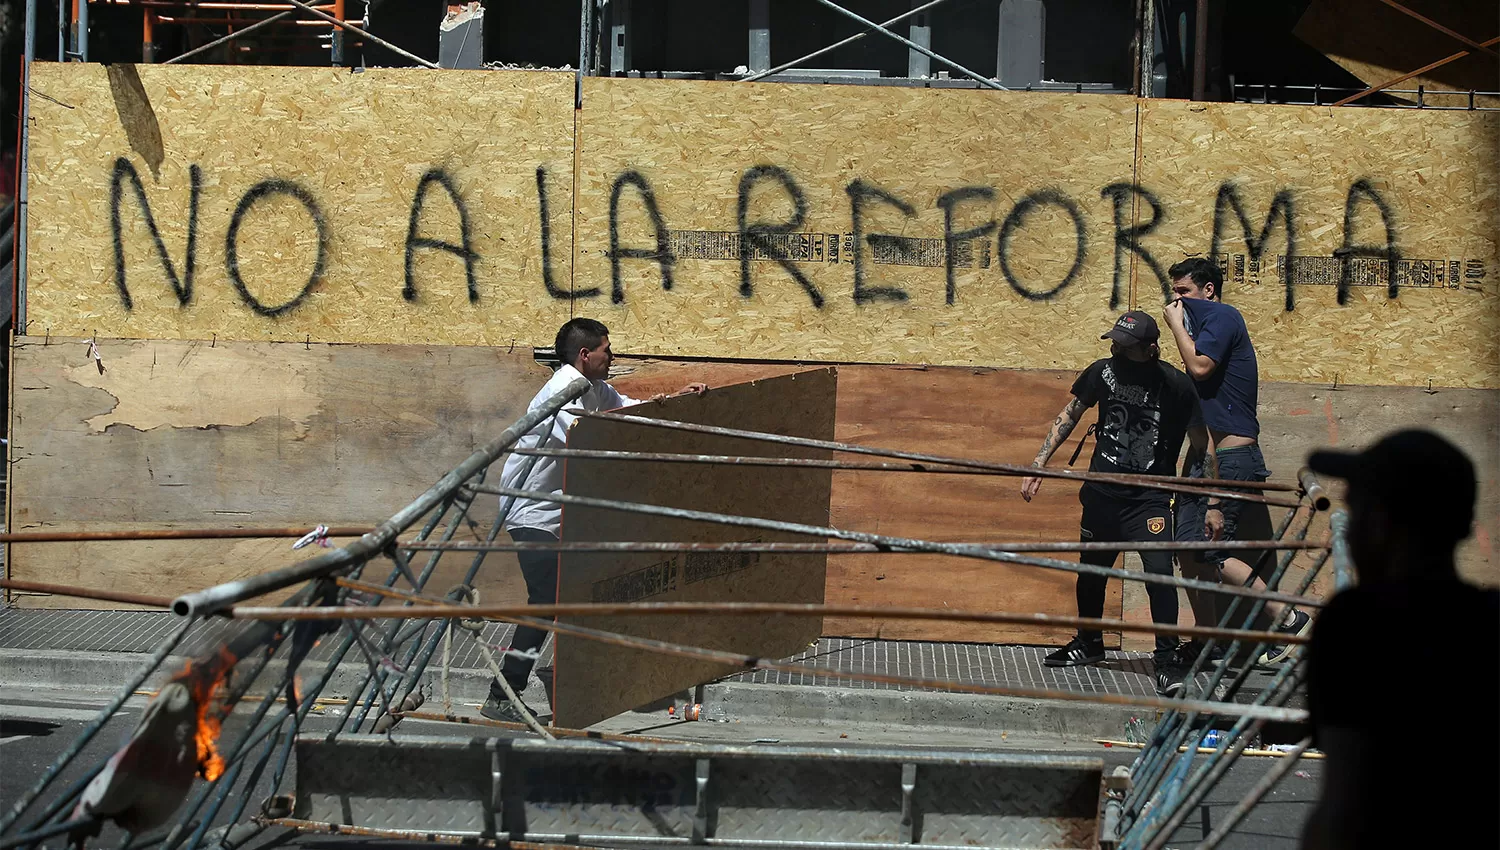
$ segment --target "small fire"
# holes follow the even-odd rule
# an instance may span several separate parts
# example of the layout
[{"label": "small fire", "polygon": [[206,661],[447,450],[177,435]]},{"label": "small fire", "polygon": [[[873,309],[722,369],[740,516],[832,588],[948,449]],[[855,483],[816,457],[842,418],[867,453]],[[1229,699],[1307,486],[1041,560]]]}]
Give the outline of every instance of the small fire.
[{"label": "small fire", "polygon": [[299,706],[303,701],[303,691],[302,678],[300,674],[295,674],[292,683],[294,697]]},{"label": "small fire", "polygon": [[223,774],[225,768],[223,759],[217,748],[217,741],[222,731],[222,713],[215,696],[228,678],[238,659],[225,647],[221,645],[215,657],[207,661],[189,661],[186,667],[177,675],[176,680],[187,686],[193,698],[197,711],[197,721],[194,733],[199,774],[206,780],[213,781]]}]

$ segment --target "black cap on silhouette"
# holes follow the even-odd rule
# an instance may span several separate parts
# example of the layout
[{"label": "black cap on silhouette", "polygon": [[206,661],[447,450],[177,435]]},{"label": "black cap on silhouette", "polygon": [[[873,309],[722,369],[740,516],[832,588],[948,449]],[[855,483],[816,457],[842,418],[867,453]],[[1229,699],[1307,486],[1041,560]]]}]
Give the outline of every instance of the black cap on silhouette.
[{"label": "black cap on silhouette", "polygon": [[1347,480],[1351,491],[1376,500],[1404,524],[1421,529],[1445,540],[1458,541],[1468,536],[1472,528],[1477,485],[1474,466],[1468,457],[1449,441],[1431,431],[1414,429],[1392,433],[1361,452],[1324,450],[1311,453],[1308,463],[1313,472]]}]

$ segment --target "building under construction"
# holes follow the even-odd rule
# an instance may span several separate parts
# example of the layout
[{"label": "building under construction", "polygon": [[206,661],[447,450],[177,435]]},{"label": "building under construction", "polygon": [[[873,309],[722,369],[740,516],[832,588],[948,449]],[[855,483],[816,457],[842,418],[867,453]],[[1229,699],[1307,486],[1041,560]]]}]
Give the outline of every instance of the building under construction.
[{"label": "building under construction", "polygon": [[[1276,783],[1310,757],[1300,657],[1266,670],[1250,663],[1279,641],[1263,613],[1268,602],[1314,611],[1350,580],[1339,489],[1302,468],[1315,448],[1364,445],[1403,426],[1438,430],[1475,460],[1481,482],[1474,537],[1458,553],[1464,579],[1496,586],[1500,410],[1500,23],[1491,4],[1339,0],[1231,4],[1220,0],[590,0],[550,3],[323,0],[13,0],[2,8],[9,244],[8,473],[0,647],[132,653],[131,673],[77,743],[0,807],[0,848],[75,845],[188,850],[258,846],[277,830],[481,846],[1164,847],[1232,766],[1258,761],[1264,779],[1196,840],[1218,847]],[[1085,473],[1094,428],[1079,428],[1040,473],[1030,463],[1080,370],[1109,352],[1100,337],[1126,309],[1161,314],[1175,262],[1209,257],[1256,343],[1261,441],[1272,476],[1262,484]],[[1267,590],[1142,571],[1136,544],[1078,543],[1080,479],[1241,500],[1265,519],[1230,547],[1267,575]],[[819,688],[826,704],[884,692],[917,699],[909,747],[811,746],[616,730],[607,721],[648,705],[696,723],[734,714],[723,684]],[[1085,750],[1067,755],[929,744],[922,731],[953,693],[1038,712],[1100,706],[1139,759],[1115,772]],[[552,335],[575,316],[605,322],[617,354],[609,381],[644,405],[580,415],[561,449],[516,446],[590,390],[583,382],[527,408],[558,362]],[[553,672],[520,725],[483,719],[474,688],[500,672],[516,625],[553,632],[540,660]],[[499,465],[513,455],[565,464],[561,542],[528,544],[502,532],[510,503],[543,495],[503,485]],[[1181,636],[1228,649],[1198,654],[1177,697],[1150,689],[1150,583],[1182,593]],[[1100,670],[1050,672],[1040,655],[1084,627],[1103,629],[1110,661]],[[530,607],[516,555],[558,551],[557,604]],[[1103,618],[1074,617],[1077,575],[1111,576]],[[1112,568],[1079,562],[1088,548],[1125,554]],[[690,381],[710,386],[704,395],[655,398]],[[1018,477],[1039,474],[1047,484],[1023,501]],[[146,693],[139,723],[117,712]]]}]

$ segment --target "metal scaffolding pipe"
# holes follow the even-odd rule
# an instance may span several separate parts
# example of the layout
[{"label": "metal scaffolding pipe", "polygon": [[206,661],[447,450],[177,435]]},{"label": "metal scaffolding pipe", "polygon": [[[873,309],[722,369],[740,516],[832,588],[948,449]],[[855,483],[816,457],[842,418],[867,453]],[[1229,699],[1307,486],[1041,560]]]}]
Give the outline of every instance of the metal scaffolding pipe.
[{"label": "metal scaffolding pipe", "polygon": [[[300,538],[308,535],[313,529],[305,528],[227,528],[134,530],[128,531],[36,531],[0,533],[0,542],[9,543],[82,542],[109,541],[289,538]],[[328,527],[323,536],[328,538],[359,537],[371,531],[371,526]]]},{"label": "metal scaffolding pipe", "polygon": [[951,555],[1143,582],[1312,607],[1321,607],[1321,601],[1277,592],[1259,592],[1248,588],[1164,575],[1116,569],[1075,562],[1024,556],[968,544],[943,543],[743,516],[721,514],[661,506],[608,500],[554,493],[497,487],[477,486],[474,491],[610,510],[614,510],[766,530],[868,543],[889,548]]},{"label": "metal scaffolding pipe", "polygon": [[831,0],[815,0],[820,4],[834,11],[858,22],[869,29],[887,36],[903,44],[911,49],[943,64],[974,80],[984,87],[1002,91],[1010,90],[992,79],[983,76],[935,52],[892,31],[886,27],[869,20],[848,9],[841,6]]},{"label": "metal scaffolding pipe", "polygon": [[[789,69],[864,38],[872,30],[865,30],[791,61],[766,70],[760,71],[741,79],[742,83],[757,81]],[[929,0],[929,2],[913,8],[882,23],[880,27],[889,27],[919,13],[926,11],[947,0]]]},{"label": "metal scaffolding pipe", "polygon": [[[517,616],[553,617],[610,616],[674,616],[691,615],[839,617],[1034,625],[1235,639],[1273,639],[1290,644],[1307,644],[1308,636],[1283,636],[1273,632],[1135,622],[1125,620],[1011,612],[989,612],[901,607],[749,602],[723,603],[696,602],[636,603],[565,603],[530,605],[470,605],[441,602],[379,585],[346,579],[336,579],[338,586],[397,599],[429,601],[429,606],[392,609],[382,616],[441,619],[465,617],[503,618]],[[293,619],[365,619],[369,609],[358,606],[333,608],[316,607],[300,608]],[[229,617],[237,619],[286,618],[286,611],[279,608],[236,608],[230,609]]]},{"label": "metal scaffolding pipe", "polygon": [[123,603],[165,609],[171,608],[172,600],[168,598],[130,593],[62,585],[4,579],[0,579],[0,588],[70,597]]},{"label": "metal scaffolding pipe", "polygon": [[353,24],[326,13],[315,7],[300,0],[286,0],[291,4],[304,11],[312,14],[346,31],[353,33],[370,42],[381,46],[395,53],[430,69],[436,69],[441,68],[438,64],[422,58]]},{"label": "metal scaffolding pipe", "polygon": [[580,416],[682,431],[740,438],[830,451],[883,457],[993,471],[1002,474],[1128,485],[1151,489],[1261,503],[1282,507],[1299,507],[1301,501],[1254,495],[1243,491],[1254,490],[1294,491],[1296,487],[1287,484],[1115,473],[1083,472],[1064,469],[1008,464],[874,447],[843,442],[822,440],[646,417],[638,415],[596,411],[571,411]]},{"label": "metal scaffolding pipe", "polygon": [[[398,548],[409,551],[491,552],[642,553],[658,553],[849,554],[929,554],[924,552],[868,543],[729,542],[711,543],[637,541],[577,541],[504,543],[411,541],[398,544]],[[1162,551],[1179,552],[1290,550],[1324,550],[1328,544],[1311,541],[1252,540],[1238,541],[1205,541],[1188,542],[1162,541],[1113,542],[972,542],[959,544],[994,551],[1019,552],[1130,552]]]}]

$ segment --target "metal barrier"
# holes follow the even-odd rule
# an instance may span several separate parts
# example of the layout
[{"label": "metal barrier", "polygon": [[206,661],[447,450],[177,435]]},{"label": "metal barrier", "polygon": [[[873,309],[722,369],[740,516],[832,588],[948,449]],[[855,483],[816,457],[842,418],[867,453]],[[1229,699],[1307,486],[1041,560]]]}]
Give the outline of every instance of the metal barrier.
[{"label": "metal barrier", "polygon": [[1099,822],[1103,762],[1095,758],[951,751],[552,741],[530,739],[415,737],[303,736],[297,742],[298,773],[293,814],[303,828],[357,827],[365,834],[393,837],[435,834],[535,842],[809,848],[1082,848],[1095,846]]}]

